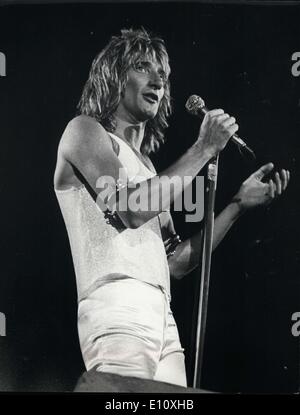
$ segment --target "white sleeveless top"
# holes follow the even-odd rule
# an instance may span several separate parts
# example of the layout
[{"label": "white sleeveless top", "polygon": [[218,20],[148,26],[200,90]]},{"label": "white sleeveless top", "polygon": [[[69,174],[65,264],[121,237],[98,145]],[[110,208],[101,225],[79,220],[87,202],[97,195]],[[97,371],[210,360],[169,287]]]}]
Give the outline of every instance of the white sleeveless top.
[{"label": "white sleeveless top", "polygon": [[[54,189],[56,194],[68,233],[76,276],[78,301],[84,299],[104,282],[118,276],[112,274],[117,274],[137,279],[155,285],[162,286],[170,296],[170,279],[168,263],[164,245],[162,238],[159,214],[136,229],[123,228],[118,229],[107,221],[104,213],[90,195],[83,184],[80,188],[75,187],[65,190]],[[136,183],[149,178],[155,176],[139,159],[129,145],[115,135],[110,134],[119,145],[119,152],[118,157],[121,163],[127,170],[129,180]]]}]

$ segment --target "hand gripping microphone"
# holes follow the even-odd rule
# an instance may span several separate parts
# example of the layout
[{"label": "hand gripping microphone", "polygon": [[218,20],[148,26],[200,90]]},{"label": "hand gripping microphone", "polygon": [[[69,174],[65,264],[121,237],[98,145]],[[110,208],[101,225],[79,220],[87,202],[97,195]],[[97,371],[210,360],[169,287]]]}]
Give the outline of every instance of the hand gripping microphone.
[{"label": "hand gripping microphone", "polygon": [[[205,105],[205,104],[204,100],[200,97],[196,95],[191,95],[188,99],[185,105],[186,108],[189,113],[196,116],[201,117],[206,114],[209,110]],[[234,134],[231,138],[232,142],[236,144],[240,150],[244,150],[245,151],[249,154],[255,159],[255,154],[240,137],[236,134]]]}]

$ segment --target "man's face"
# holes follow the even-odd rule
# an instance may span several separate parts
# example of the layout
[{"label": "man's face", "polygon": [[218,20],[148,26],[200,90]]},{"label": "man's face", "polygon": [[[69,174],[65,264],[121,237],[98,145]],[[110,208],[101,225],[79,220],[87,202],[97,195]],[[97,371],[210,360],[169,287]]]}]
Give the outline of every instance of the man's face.
[{"label": "man's face", "polygon": [[117,110],[117,115],[131,122],[142,122],[154,118],[157,113],[161,100],[164,94],[164,86],[167,76],[162,67],[157,61],[149,58],[144,58],[135,63],[128,71],[128,80]]}]

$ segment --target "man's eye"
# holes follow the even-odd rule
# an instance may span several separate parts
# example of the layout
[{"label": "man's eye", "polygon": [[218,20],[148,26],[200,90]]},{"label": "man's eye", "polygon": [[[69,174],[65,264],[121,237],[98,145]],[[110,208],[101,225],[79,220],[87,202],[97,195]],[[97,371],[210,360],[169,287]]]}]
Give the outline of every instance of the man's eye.
[{"label": "man's eye", "polygon": [[160,76],[164,83],[167,82],[167,75],[163,72],[159,74],[161,75]]},{"label": "man's eye", "polygon": [[148,72],[148,68],[142,63],[136,63],[134,67],[137,71],[146,73]]}]

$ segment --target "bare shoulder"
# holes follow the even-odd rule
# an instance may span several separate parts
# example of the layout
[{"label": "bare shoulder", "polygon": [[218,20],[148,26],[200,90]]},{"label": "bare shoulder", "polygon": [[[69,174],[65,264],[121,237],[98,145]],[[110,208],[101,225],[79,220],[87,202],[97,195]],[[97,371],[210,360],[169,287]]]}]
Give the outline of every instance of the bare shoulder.
[{"label": "bare shoulder", "polygon": [[80,181],[74,171],[75,166],[85,177],[91,177],[92,182],[100,172],[101,166],[105,167],[102,159],[105,157],[111,161],[113,151],[111,142],[107,132],[101,124],[91,117],[83,115],[74,118],[68,123],[62,136],[58,148],[57,160],[54,178],[55,189],[65,189],[71,186],[81,186]]},{"label": "bare shoulder", "polygon": [[86,132],[101,131],[105,131],[103,127],[95,118],[85,115],[81,114],[81,115],[74,117],[68,124],[66,128],[66,131],[75,133],[78,132]]},{"label": "bare shoulder", "polygon": [[67,159],[75,153],[80,152],[86,153],[88,151],[93,151],[96,147],[98,148],[99,144],[105,142],[109,144],[109,139],[107,131],[104,128],[98,121],[91,117],[84,115],[79,115],[71,120],[67,125],[65,130],[61,138],[59,146],[59,152]]}]

